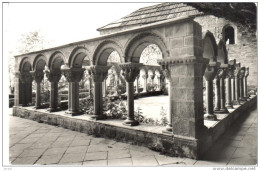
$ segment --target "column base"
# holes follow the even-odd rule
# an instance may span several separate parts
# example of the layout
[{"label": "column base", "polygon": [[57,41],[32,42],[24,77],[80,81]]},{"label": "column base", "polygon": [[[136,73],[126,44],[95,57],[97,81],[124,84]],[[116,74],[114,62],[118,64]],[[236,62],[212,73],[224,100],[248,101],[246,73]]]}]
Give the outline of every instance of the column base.
[{"label": "column base", "polygon": [[139,122],[138,121],[127,118],[128,119],[124,120],[123,125],[131,126],[135,126],[139,125]]},{"label": "column base", "polygon": [[34,109],[44,109],[44,107],[42,106],[35,106]]},{"label": "column base", "polygon": [[59,108],[48,108],[47,111],[49,112],[53,112],[60,111],[62,110],[58,107]]},{"label": "column base", "polygon": [[161,131],[164,133],[169,134],[173,134],[173,129],[171,124],[168,124],[165,129],[166,130]]},{"label": "column base", "polygon": [[233,109],[233,107],[230,103],[230,105],[227,105],[226,108],[229,109]]},{"label": "column base", "polygon": [[244,97],[243,97],[239,98],[240,103],[241,102],[244,102],[248,100]]},{"label": "column base", "polygon": [[221,114],[225,114],[230,112],[226,109],[228,108],[224,108],[222,109],[221,109],[217,111],[214,112],[216,113]]},{"label": "column base", "polygon": [[81,115],[85,112],[78,110],[76,111],[67,111],[64,113],[69,114],[71,114],[69,115],[76,116]]},{"label": "column base", "polygon": [[107,116],[102,114],[103,115],[91,115],[91,119],[96,120],[102,120],[107,119]]},{"label": "column base", "polygon": [[204,114],[204,119],[207,120],[216,121],[217,119],[216,115],[212,114]]},{"label": "column base", "polygon": [[238,100],[234,100],[233,103],[233,105],[240,105],[240,101]]}]

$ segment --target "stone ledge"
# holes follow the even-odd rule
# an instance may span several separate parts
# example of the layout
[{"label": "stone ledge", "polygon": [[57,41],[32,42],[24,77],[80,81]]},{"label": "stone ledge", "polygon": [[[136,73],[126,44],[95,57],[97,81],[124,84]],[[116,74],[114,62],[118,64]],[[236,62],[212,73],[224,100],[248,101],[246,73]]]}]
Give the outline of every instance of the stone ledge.
[{"label": "stone ledge", "polygon": [[184,137],[180,136],[162,133],[165,127],[159,126],[148,125],[142,124],[135,127],[129,127],[122,124],[123,120],[101,120],[97,121],[91,120],[89,115],[73,116],[68,115],[63,111],[48,113],[45,109],[40,109],[36,110],[31,107],[17,107],[17,106],[13,108],[13,115],[15,116],[32,120],[42,123],[58,126],[75,131],[81,132],[92,135],[100,137],[110,138],[119,141],[144,146],[157,151],[173,156],[187,157],[197,159],[215,142],[224,131],[228,129],[233,121],[237,118],[246,110],[253,106],[256,102],[257,98],[256,96],[249,101],[242,105],[236,108],[232,113],[225,115],[220,116],[217,118],[222,118],[221,120],[208,126],[207,131],[204,137],[199,140],[188,137]]}]

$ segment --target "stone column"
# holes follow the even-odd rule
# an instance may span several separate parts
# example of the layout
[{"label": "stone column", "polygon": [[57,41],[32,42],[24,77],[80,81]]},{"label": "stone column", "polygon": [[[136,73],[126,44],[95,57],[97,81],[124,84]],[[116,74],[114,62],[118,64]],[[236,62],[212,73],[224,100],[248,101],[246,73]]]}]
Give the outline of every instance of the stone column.
[{"label": "stone column", "polygon": [[247,90],[247,78],[249,75],[249,67],[246,67],[245,69],[244,82],[243,80],[244,86],[243,85],[244,89],[244,98],[248,99],[249,98]]},{"label": "stone column", "polygon": [[228,71],[226,79],[226,90],[227,88],[226,94],[227,92],[226,96],[227,94],[226,99],[226,108],[229,109],[233,109],[232,100],[232,93],[231,78],[233,78],[234,74],[234,65],[229,65]]},{"label": "stone column", "polygon": [[107,76],[108,75],[108,71],[111,66],[105,66],[91,65],[93,66],[88,66],[87,69],[94,82],[94,93],[93,91],[94,97],[94,113],[91,117],[92,119],[99,120],[105,119],[106,117],[103,113],[103,104],[102,87],[102,83]]},{"label": "stone column", "polygon": [[21,73],[19,72],[15,72],[15,85],[14,100],[14,106],[19,106],[21,104],[23,96],[22,95],[22,90],[23,92],[22,87],[23,87],[22,84],[21,77]]},{"label": "stone column", "polygon": [[124,125],[135,126],[139,124],[139,122],[135,120],[134,115],[134,88],[133,83],[138,75],[140,71],[139,67],[143,66],[141,65],[143,64],[137,63],[127,62],[129,63],[125,63],[118,65],[122,68],[123,72],[122,74],[127,83],[127,101],[128,115],[127,119],[123,122]]},{"label": "stone column", "polygon": [[20,88],[22,91],[20,93],[21,98],[21,102],[22,106],[28,106],[29,103],[32,102],[32,79],[33,81],[31,74],[28,72],[23,72],[20,74],[20,78],[21,84]]},{"label": "stone column", "polygon": [[157,87],[156,91],[161,91],[161,75],[159,73],[157,76],[156,74],[157,80]]},{"label": "stone column", "polygon": [[234,105],[239,105],[240,103],[239,98],[240,94],[239,83],[240,67],[240,63],[236,64],[236,66],[234,72],[234,76],[235,90],[235,98],[233,102]]},{"label": "stone column", "polygon": [[50,101],[49,108],[47,110],[50,112],[54,112],[60,110],[58,107],[58,83],[61,77],[61,71],[59,70],[52,70],[50,71],[46,66],[45,71],[46,76],[50,82]]},{"label": "stone column", "polygon": [[105,96],[106,98],[106,82],[107,76],[102,83],[102,88],[103,94],[102,92],[104,98]]},{"label": "stone column", "polygon": [[[215,78],[215,103],[214,112],[216,112],[220,110],[220,79],[218,73]],[[219,70],[218,71],[219,73]]]},{"label": "stone column", "polygon": [[[151,86],[154,86],[154,80],[155,76],[152,72],[152,74],[150,74],[151,84]],[[155,89],[151,90],[154,91],[155,91]]]},{"label": "stone column", "polygon": [[216,76],[217,72],[217,67],[219,67],[219,63],[215,62],[210,62],[207,66],[204,75],[204,77],[206,81],[206,114],[204,114],[204,119],[209,120],[217,120],[217,118],[213,111],[213,81]]},{"label": "stone column", "polygon": [[44,77],[44,75],[43,71],[35,70],[37,71],[33,71],[29,72],[33,75],[32,76],[36,83],[36,96],[35,107],[36,109],[40,109],[42,107],[41,104],[41,83]]},{"label": "stone column", "polygon": [[135,92],[138,96],[139,94],[139,83],[138,82],[140,75],[138,73],[138,77],[137,75],[135,82],[136,90]]},{"label": "stone column", "polygon": [[65,77],[69,83],[69,108],[67,113],[72,115],[73,116],[79,115],[82,114],[82,111],[80,111],[79,106],[79,83],[83,76],[85,68],[74,68],[62,67],[61,71],[62,73]]},{"label": "stone column", "polygon": [[239,80],[239,87],[240,93],[239,100],[242,101],[246,101],[246,99],[244,97],[244,82],[243,84],[244,80],[245,72],[245,67],[242,67],[240,71]]},{"label": "stone column", "polygon": [[225,105],[226,101],[225,94],[225,79],[227,74],[228,64],[221,64],[220,69],[219,68],[218,74],[220,82],[220,88],[219,92],[220,96],[219,99],[220,97],[220,109],[215,111],[217,113],[229,113]]},{"label": "stone column", "polygon": [[168,123],[165,129],[166,130],[161,131],[164,133],[171,133],[171,135],[173,131],[172,128],[173,130],[172,125],[172,109],[171,105],[172,107],[171,96],[171,77],[170,72],[167,66],[163,66],[163,73],[164,77],[168,80]]},{"label": "stone column", "polygon": [[146,93],[147,91],[147,81],[148,75],[145,73],[142,77],[144,81],[144,85],[142,93]]},{"label": "stone column", "polygon": [[203,77],[206,65],[205,65],[208,61],[208,59],[197,59],[194,57],[184,57],[182,58],[170,58],[166,59],[158,60],[158,63],[163,66],[163,65],[167,66],[170,76],[170,91],[171,104],[170,106],[172,111],[171,116],[172,120],[171,120],[173,131],[174,136],[189,137],[189,139],[195,138],[195,139],[200,137],[206,129],[204,125],[203,108]]}]

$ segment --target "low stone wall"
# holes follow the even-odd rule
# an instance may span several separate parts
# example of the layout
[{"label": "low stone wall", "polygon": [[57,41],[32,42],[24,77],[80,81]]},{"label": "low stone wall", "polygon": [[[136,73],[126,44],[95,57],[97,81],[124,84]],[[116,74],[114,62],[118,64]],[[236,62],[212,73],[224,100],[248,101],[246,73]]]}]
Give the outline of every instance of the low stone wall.
[{"label": "low stone wall", "polygon": [[31,108],[17,107],[13,107],[13,115],[15,116],[32,120],[39,122],[62,127],[68,129],[100,137],[110,138],[119,141],[144,146],[157,151],[173,156],[187,157],[195,159],[199,159],[201,155],[211,146],[224,131],[228,129],[233,121],[240,115],[255,104],[257,99],[256,97],[242,105],[236,109],[226,117],[213,126],[208,129],[205,126],[206,131],[203,137],[199,140],[191,138],[162,133],[163,127],[154,126],[141,124],[140,126],[130,127],[122,125],[122,120],[111,120],[95,121],[90,119],[90,116],[86,115],[82,116],[77,116],[73,117],[60,112],[49,113],[43,110],[35,110]]}]

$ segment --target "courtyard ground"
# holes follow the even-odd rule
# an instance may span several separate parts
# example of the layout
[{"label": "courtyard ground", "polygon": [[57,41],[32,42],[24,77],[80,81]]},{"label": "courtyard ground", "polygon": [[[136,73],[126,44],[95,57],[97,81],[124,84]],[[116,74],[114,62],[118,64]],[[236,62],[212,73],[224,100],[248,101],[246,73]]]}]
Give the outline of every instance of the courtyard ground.
[{"label": "courtyard ground", "polygon": [[225,134],[221,136],[212,148],[205,155],[202,160],[196,160],[185,158],[163,156],[158,152],[153,151],[147,148],[107,139],[94,137],[86,134],[77,132],[62,128],[44,124],[33,121],[12,116],[10,111],[10,125],[9,136],[10,140],[9,145],[9,156],[10,164],[15,165],[72,165],[95,166],[182,166],[215,166],[238,165],[253,165],[257,164],[257,109],[249,111],[239,118]]}]

